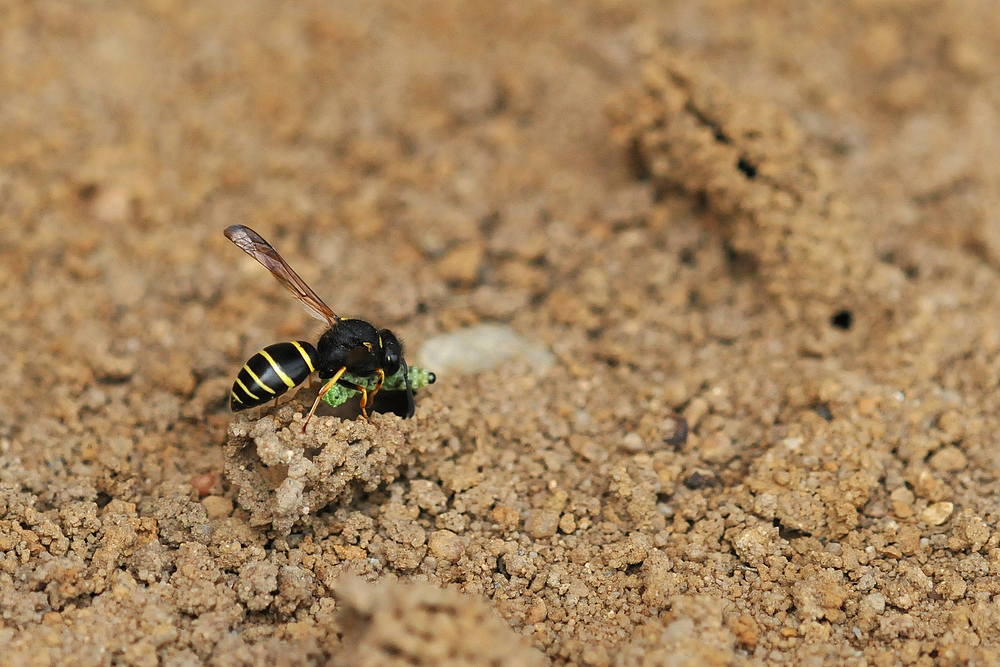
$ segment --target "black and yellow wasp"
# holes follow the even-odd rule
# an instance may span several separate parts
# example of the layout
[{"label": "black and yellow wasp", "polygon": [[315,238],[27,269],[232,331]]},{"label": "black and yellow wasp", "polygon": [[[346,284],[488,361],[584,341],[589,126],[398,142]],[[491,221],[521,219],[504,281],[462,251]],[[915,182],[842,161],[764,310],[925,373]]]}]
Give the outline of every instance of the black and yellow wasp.
[{"label": "black and yellow wasp", "polygon": [[[366,320],[338,317],[296,273],[270,244],[254,230],[242,225],[233,225],[225,229],[226,237],[265,267],[304,307],[312,316],[326,323],[329,327],[315,346],[305,341],[283,342],[268,346],[250,358],[239,372],[230,394],[230,406],[233,412],[256,407],[274,399],[302,383],[314,372],[325,381],[303,425],[304,430],[323,397],[336,384],[360,392],[362,413],[368,418],[368,410],[386,378],[402,371],[406,400],[406,417],[412,417],[415,411],[413,392],[400,341],[389,329],[377,329]],[[345,374],[375,381],[370,393],[365,385],[352,382],[345,378]]]}]

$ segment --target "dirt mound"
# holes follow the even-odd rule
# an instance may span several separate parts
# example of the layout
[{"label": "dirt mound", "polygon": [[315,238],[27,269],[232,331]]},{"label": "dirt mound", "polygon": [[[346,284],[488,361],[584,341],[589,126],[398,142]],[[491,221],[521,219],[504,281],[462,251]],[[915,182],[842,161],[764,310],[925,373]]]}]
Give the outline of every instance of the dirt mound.
[{"label": "dirt mound", "polygon": [[[392,658],[439,665],[443,653],[468,664],[653,665],[696,664],[946,665],[999,662],[996,432],[1000,432],[1000,200],[997,14],[987,3],[739,3],[735,2],[423,3],[174,3],[23,3],[0,10],[0,470],[0,664],[161,665],[358,664]],[[309,393],[236,417],[225,406],[237,370],[263,346],[322,334],[287,293],[221,235],[230,223],[256,227],[338,314],[362,317],[401,335],[411,364],[426,342],[460,344],[454,365],[418,392],[413,420],[375,413],[371,423],[322,410],[304,435],[298,427]],[[493,350],[471,335],[493,331]]]}]

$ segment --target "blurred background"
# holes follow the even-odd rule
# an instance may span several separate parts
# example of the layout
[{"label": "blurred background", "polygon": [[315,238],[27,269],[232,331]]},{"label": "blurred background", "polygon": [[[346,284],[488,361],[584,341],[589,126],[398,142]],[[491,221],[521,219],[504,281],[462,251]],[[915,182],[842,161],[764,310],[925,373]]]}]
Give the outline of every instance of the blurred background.
[{"label": "blurred background", "polygon": [[[754,507],[738,498],[754,456],[797,431],[777,431],[809,411],[824,418],[859,414],[841,391],[874,365],[882,397],[903,388],[967,407],[996,405],[998,328],[992,300],[1000,258],[1000,17],[991,1],[869,0],[802,3],[715,0],[554,2],[192,2],[152,0],[145,2],[0,2],[0,450],[8,526],[32,526],[40,538],[9,549],[5,573],[23,583],[5,629],[24,651],[43,642],[43,626],[96,601],[120,572],[169,571],[194,522],[170,537],[164,498],[222,497],[227,521],[234,494],[221,475],[229,385],[243,361],[267,343],[317,337],[322,330],[266,272],[222,237],[225,226],[245,223],[263,234],[339,315],[360,316],[399,332],[415,358],[425,341],[470,325],[499,322],[551,354],[556,370],[534,376],[532,362],[476,380],[445,374],[423,400],[425,427],[472,476],[496,470],[515,519],[488,502],[456,501],[467,487],[431,465],[420,471],[448,491],[458,523],[434,523],[419,500],[406,500],[428,527],[468,534],[478,569],[423,571],[417,577],[495,599],[502,617],[563,664],[611,664],[617,649],[665,606],[630,556],[600,562],[601,547],[646,529],[600,505],[633,463],[664,485],[649,501],[661,532],[681,534],[720,506]],[[786,346],[752,280],[731,267],[703,201],[655,189],[613,133],[607,106],[641,81],[641,46],[653,42],[682,53],[725,83],[734,98],[765,99],[795,120],[810,156],[827,164],[879,257],[926,283],[920,321],[932,328],[946,310],[950,329],[914,329],[907,354],[877,348],[809,369],[816,377],[792,390],[772,361],[803,354]],[[494,579],[517,580],[488,545],[504,536],[515,553],[556,534],[533,524],[518,534],[521,511],[556,511],[560,534],[589,548],[572,567],[601,562],[620,576],[621,597],[573,588],[604,621],[569,625],[554,592],[549,612],[495,593]],[[280,655],[287,641],[304,647],[329,610],[319,600],[308,614],[277,610],[224,622]],[[96,517],[107,506],[134,523],[156,516],[164,555],[141,562],[94,557],[111,533]],[[741,626],[733,612],[726,640],[750,656],[797,650],[784,629],[800,621]],[[690,417],[693,439],[686,450],[636,464],[632,459],[675,408]],[[181,632],[145,656],[221,657],[226,651],[192,639],[191,620],[205,608],[164,603]],[[862,642],[842,626],[825,637],[837,651],[892,654],[897,633]],[[916,471],[878,474],[876,528],[895,488],[914,488]],[[930,433],[955,433],[938,421],[944,407],[909,421]],[[278,563],[292,546],[246,535]],[[344,529],[343,516],[331,519],[307,538],[318,542]],[[518,446],[492,458],[476,448],[493,437]],[[82,559],[57,571],[42,565],[68,549]],[[576,487],[551,510],[552,478]],[[966,466],[952,457],[933,472],[947,481]],[[956,442],[943,435],[911,455],[921,465],[938,445]],[[721,527],[703,552],[731,554]],[[917,489],[918,502],[949,502],[950,495]],[[221,561],[220,587],[239,570]],[[579,463],[585,484],[559,466]],[[747,613],[775,616],[764,602]]]}]

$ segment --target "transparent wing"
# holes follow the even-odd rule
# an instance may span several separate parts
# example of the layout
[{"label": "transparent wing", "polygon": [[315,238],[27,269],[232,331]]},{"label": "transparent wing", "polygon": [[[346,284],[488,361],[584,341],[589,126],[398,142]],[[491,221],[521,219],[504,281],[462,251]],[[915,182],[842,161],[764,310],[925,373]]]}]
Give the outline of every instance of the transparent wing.
[{"label": "transparent wing", "polygon": [[242,225],[233,225],[225,229],[226,237],[270,271],[274,278],[292,293],[295,297],[312,316],[332,326],[338,323],[339,318],[322,300],[298,275],[265,239],[249,227]]}]

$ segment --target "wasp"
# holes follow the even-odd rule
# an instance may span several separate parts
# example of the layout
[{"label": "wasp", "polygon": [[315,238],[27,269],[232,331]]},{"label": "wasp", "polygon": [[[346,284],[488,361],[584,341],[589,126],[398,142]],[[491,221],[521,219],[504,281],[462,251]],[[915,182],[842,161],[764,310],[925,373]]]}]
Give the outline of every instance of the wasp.
[{"label": "wasp", "polygon": [[[261,235],[245,225],[232,225],[225,229],[226,237],[266,268],[279,283],[289,290],[310,315],[324,322],[328,327],[315,346],[305,341],[283,342],[268,346],[250,358],[238,373],[230,394],[230,407],[235,412],[263,405],[301,384],[314,372],[325,381],[303,425],[303,432],[322,399],[336,386],[361,393],[360,407],[367,420],[369,408],[388,377],[402,380],[394,382],[406,393],[406,418],[413,416],[415,409],[412,384],[399,339],[389,329],[379,329],[362,319],[338,317]],[[433,383],[433,374],[429,374],[426,383]]]}]

